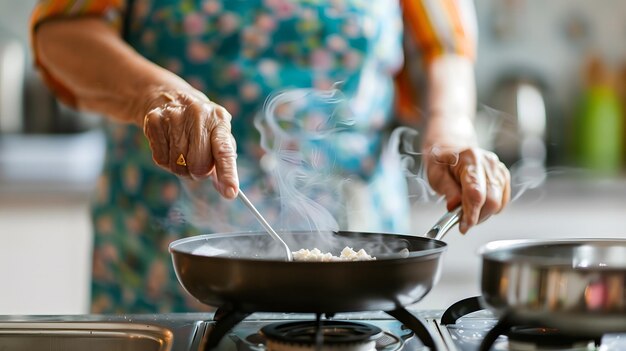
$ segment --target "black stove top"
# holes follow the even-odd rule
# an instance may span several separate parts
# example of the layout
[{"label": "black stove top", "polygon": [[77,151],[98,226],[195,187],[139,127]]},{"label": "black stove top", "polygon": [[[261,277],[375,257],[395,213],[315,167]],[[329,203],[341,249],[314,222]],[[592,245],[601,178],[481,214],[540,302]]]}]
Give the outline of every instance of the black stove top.
[{"label": "black stove top", "polygon": [[[433,310],[418,310],[409,307],[401,313],[368,312],[337,314],[328,318],[311,314],[257,313],[247,315],[222,333],[214,349],[218,351],[266,351],[271,338],[290,345],[295,344],[288,337],[295,337],[301,346],[306,345],[314,351],[320,339],[339,341],[322,343],[322,350],[345,351],[357,350],[370,351],[440,350],[445,351],[477,351],[482,349],[490,351],[523,350],[588,350],[609,351],[626,350],[626,334],[607,334],[594,338],[562,335],[557,330],[535,326],[512,326],[507,330],[492,332],[501,323],[491,312],[484,310],[475,311],[471,308],[462,308],[460,312]],[[169,331],[173,337],[167,351],[194,351],[206,349],[207,343],[219,325],[214,319],[225,315],[193,313],[189,314],[124,315],[111,316],[101,315],[66,316],[0,316],[0,350],[3,346],[3,335],[12,335],[12,330],[58,330],[54,323],[70,323],[73,328],[80,328],[82,337],[86,335],[84,331],[89,329],[110,328],[107,323],[114,323],[116,330],[121,329],[126,325],[131,329],[140,327],[148,331],[153,330]],[[410,326],[417,320],[423,327]],[[282,345],[274,350],[290,350]],[[425,333],[431,340],[422,341]],[[485,343],[486,338],[494,339],[489,344]],[[321,333],[317,330],[317,326],[323,326]],[[347,332],[348,336],[340,335]]]}]

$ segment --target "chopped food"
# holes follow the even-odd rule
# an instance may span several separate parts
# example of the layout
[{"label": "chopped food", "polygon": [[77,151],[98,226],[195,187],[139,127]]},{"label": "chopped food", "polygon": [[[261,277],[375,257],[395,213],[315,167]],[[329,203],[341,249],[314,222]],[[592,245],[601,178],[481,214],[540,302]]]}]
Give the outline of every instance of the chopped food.
[{"label": "chopped food", "polygon": [[349,247],[345,247],[341,252],[340,256],[335,256],[330,253],[324,253],[315,247],[313,250],[303,249],[293,252],[293,257],[294,261],[324,262],[351,261],[366,261],[375,260],[376,258],[369,255],[364,249],[360,249],[358,252]]}]

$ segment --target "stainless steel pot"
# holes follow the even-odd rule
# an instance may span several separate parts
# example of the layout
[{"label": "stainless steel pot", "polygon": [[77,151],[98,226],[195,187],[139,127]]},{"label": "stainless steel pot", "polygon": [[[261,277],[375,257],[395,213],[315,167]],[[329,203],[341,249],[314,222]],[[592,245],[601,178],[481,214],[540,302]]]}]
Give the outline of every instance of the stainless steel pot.
[{"label": "stainless steel pot", "polygon": [[479,250],[483,260],[482,273],[482,304],[516,323],[531,323],[560,329],[568,333],[591,335],[626,331],[626,240],[614,239],[602,239],[596,240],[575,239],[571,240],[516,240],[491,242]]}]

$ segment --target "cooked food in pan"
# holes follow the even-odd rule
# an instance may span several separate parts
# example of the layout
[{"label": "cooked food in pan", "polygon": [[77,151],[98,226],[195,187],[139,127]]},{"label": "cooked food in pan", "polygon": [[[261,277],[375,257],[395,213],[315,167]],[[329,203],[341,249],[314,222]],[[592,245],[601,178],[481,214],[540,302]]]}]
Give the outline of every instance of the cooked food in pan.
[{"label": "cooked food in pan", "polygon": [[366,261],[375,260],[376,258],[369,255],[364,249],[360,249],[358,252],[349,247],[345,247],[341,252],[340,256],[335,256],[330,253],[324,253],[315,247],[313,250],[303,249],[293,252],[293,257],[294,261],[324,262],[349,261]]}]

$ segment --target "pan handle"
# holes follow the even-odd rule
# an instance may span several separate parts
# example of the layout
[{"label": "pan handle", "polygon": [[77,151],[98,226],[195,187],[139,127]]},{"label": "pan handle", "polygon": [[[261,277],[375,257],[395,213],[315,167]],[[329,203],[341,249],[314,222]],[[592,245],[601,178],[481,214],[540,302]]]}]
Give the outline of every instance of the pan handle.
[{"label": "pan handle", "polygon": [[443,215],[431,229],[426,233],[425,237],[432,239],[438,240],[442,240],[443,238],[452,227],[458,223],[462,215],[462,208],[463,207],[459,206],[454,209]]}]

